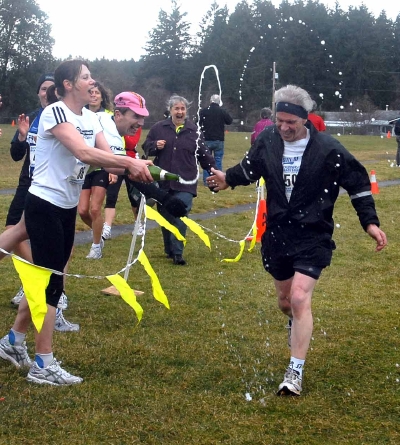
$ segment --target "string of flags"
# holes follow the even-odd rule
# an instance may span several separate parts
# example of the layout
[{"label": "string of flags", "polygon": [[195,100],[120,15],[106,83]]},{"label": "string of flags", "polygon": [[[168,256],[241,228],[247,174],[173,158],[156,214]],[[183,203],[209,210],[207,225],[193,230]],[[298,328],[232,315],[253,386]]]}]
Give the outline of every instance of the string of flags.
[{"label": "string of flags", "polygon": [[[121,270],[113,274],[105,276],[93,276],[65,273],[35,265],[14,254],[8,252],[0,248],[0,251],[12,257],[13,264],[21,280],[31,313],[33,323],[38,332],[41,331],[47,310],[45,291],[47,287],[52,273],[76,278],[107,279],[118,291],[121,297],[134,311],[140,324],[144,310],[138,301],[134,291],[120,274],[137,262],[141,264],[150,278],[154,298],[170,310],[169,301],[162,287],[159,279],[144,251],[144,239],[142,245],[136,257]],[[261,197],[260,190],[264,185],[261,181],[258,188],[258,195],[255,219],[249,232],[244,239],[238,241],[228,238],[205,227],[186,217],[180,218],[193,233],[197,235],[211,251],[211,243],[206,231],[211,232],[231,242],[238,243],[240,247],[238,255],[234,258],[226,258],[221,261],[230,263],[237,262],[242,258],[245,247],[245,241],[250,239],[249,253],[253,250],[255,243],[261,238],[260,231],[265,231],[266,221],[259,216],[260,211],[266,219],[266,207],[260,205]],[[186,240],[175,226],[170,223],[151,207],[145,205],[145,217],[155,221],[161,226],[172,232],[176,237],[186,245]]]}]

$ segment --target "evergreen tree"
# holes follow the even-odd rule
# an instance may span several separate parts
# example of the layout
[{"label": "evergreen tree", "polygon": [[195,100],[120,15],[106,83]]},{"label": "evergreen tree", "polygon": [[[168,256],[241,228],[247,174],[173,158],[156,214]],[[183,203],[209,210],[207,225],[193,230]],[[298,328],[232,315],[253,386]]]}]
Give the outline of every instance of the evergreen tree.
[{"label": "evergreen tree", "polygon": [[192,39],[189,33],[190,24],[183,19],[187,16],[187,12],[181,13],[180,8],[176,0],[171,0],[171,12],[168,13],[163,10],[160,11],[157,25],[149,34],[150,39],[145,47],[147,54],[143,59],[147,63],[144,75],[154,72],[165,79],[166,88],[172,92],[177,91],[182,80],[177,74],[182,74],[182,69],[183,61],[190,58],[193,48]]},{"label": "evergreen tree", "polygon": [[[18,114],[24,111],[29,111],[37,105],[36,82],[43,72],[54,69],[54,60],[52,56],[52,48],[54,41],[50,36],[51,27],[47,22],[47,16],[38,6],[34,0],[0,0],[0,82],[4,104],[3,113],[12,114]],[[9,99],[12,90],[12,101]]]}]

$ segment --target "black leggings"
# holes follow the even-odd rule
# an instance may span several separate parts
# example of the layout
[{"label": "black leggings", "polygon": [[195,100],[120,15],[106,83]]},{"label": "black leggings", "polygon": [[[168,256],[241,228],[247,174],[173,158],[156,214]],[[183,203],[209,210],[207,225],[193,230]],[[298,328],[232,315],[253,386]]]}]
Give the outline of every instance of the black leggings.
[{"label": "black leggings", "polygon": [[[63,272],[71,253],[74,241],[77,207],[70,209],[64,209],[54,205],[28,192],[25,205],[25,223],[31,246],[33,261],[36,265]],[[63,289],[63,275],[52,274],[46,292],[46,303],[56,308]]]},{"label": "black leggings", "polygon": [[125,184],[129,200],[132,207],[138,208],[140,204],[141,196],[140,191],[135,188],[135,183],[130,180],[126,175],[119,175],[116,183],[109,185],[107,189],[105,208],[113,208],[115,209],[118,198],[119,191],[123,181],[125,181]]}]

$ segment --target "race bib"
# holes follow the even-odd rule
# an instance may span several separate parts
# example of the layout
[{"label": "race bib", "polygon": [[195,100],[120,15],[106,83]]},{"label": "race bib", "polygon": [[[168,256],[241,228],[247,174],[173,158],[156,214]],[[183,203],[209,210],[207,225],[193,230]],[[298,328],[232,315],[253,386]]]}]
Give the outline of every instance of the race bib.
[{"label": "race bib", "polygon": [[76,184],[83,185],[86,174],[89,167],[89,165],[84,163],[77,159],[76,160],[76,164],[74,169],[73,174],[68,177],[68,181],[72,184]]},{"label": "race bib", "polygon": [[30,165],[29,167],[30,177],[32,177],[35,166],[35,155],[36,147],[37,135],[33,133],[28,132],[26,141],[27,141],[30,147]]}]

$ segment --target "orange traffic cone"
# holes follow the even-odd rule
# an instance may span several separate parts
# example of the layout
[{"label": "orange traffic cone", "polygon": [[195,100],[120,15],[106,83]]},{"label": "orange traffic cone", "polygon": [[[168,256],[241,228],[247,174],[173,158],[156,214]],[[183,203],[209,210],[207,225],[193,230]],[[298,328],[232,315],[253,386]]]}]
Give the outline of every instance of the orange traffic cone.
[{"label": "orange traffic cone", "polygon": [[12,120],[11,126],[15,126],[15,122],[16,121]]},{"label": "orange traffic cone", "polygon": [[259,242],[261,241],[261,238],[264,233],[266,229],[267,223],[267,209],[266,200],[264,199],[260,199],[258,208],[258,212],[256,222],[257,230],[256,241]]},{"label": "orange traffic cone", "polygon": [[371,187],[371,193],[374,194],[379,194],[379,189],[378,184],[376,179],[376,175],[374,170],[371,170],[371,174],[370,172],[371,178],[370,177]]},{"label": "orange traffic cone", "polygon": [[391,138],[391,133],[389,130],[387,133],[387,138]]}]

